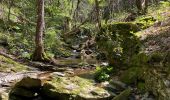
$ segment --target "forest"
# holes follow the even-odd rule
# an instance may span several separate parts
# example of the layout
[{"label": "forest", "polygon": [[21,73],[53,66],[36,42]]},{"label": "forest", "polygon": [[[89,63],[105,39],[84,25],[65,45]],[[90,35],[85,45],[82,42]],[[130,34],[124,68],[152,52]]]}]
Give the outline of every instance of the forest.
[{"label": "forest", "polygon": [[170,100],[170,0],[0,0],[0,100]]}]

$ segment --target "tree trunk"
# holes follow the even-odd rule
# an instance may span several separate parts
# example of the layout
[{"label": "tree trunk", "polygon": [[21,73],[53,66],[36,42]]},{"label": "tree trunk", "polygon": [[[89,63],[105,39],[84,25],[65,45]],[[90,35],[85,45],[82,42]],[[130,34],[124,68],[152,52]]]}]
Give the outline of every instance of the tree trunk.
[{"label": "tree trunk", "polygon": [[45,26],[44,23],[44,0],[37,0],[37,7],[38,5],[37,12],[38,10],[37,14],[38,16],[37,23],[36,32],[35,43],[36,45],[35,50],[33,56],[33,60],[36,61],[43,61],[47,59],[47,58],[44,51],[43,40],[44,26]]},{"label": "tree trunk", "polygon": [[10,21],[11,9],[13,4],[13,0],[9,0],[8,3],[8,21]]},{"label": "tree trunk", "polygon": [[140,0],[136,0],[136,6],[138,10],[138,14],[141,13],[142,9],[142,1]]},{"label": "tree trunk", "polygon": [[138,10],[138,14],[146,14],[147,12],[148,4],[148,0],[136,0],[136,6]]},{"label": "tree trunk", "polygon": [[100,14],[99,1],[97,0],[95,0],[95,6],[96,14],[97,26],[99,30],[101,28],[100,15]]}]

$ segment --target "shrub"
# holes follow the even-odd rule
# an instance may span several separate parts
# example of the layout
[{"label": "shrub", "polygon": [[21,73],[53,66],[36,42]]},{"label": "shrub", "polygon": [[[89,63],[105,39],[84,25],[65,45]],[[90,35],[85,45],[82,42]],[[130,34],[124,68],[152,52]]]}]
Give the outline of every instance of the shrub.
[{"label": "shrub", "polygon": [[101,29],[101,31],[97,34],[96,39],[97,44],[100,51],[106,55],[108,62],[109,60],[110,65],[120,65],[120,63],[129,63],[130,58],[135,54],[137,54],[140,48],[140,42],[138,38],[133,34],[138,31],[140,31],[139,30],[138,26],[132,23],[129,23],[122,22],[118,23],[115,23],[107,25],[104,25]]},{"label": "shrub", "polygon": [[102,67],[98,66],[97,68],[96,66],[95,79],[95,80],[99,82],[106,81],[110,79],[110,75],[113,71],[113,67],[108,66],[106,67]]}]

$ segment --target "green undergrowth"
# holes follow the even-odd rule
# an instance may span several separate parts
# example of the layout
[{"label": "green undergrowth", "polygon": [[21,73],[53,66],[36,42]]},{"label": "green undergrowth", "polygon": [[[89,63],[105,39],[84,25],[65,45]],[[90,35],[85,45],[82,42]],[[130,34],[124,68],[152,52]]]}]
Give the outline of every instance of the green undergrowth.
[{"label": "green undergrowth", "polygon": [[[9,10],[7,5],[3,3],[1,3],[0,6],[0,10],[2,10],[2,12],[3,16],[0,16],[0,19],[3,19],[8,20],[4,18],[9,18],[7,17],[8,15]],[[14,7],[12,7],[10,11],[11,12],[10,16],[10,20],[15,21],[13,22],[17,22],[17,17],[20,12],[19,9],[18,9]]]},{"label": "green undergrowth", "polygon": [[110,77],[113,72],[113,67],[108,66],[106,67],[97,66],[96,68],[95,75],[95,80],[99,82],[106,81],[107,81],[112,77]]},{"label": "green undergrowth", "polygon": [[170,2],[161,1],[159,4],[160,5],[155,6],[157,5],[153,5],[149,6],[148,11],[145,15],[139,16],[138,16],[134,22],[134,23],[138,24],[138,25],[141,29],[142,30],[154,25],[156,22],[160,22],[165,20],[170,17]]},{"label": "green undergrowth", "polygon": [[17,62],[16,62],[13,60],[9,58],[3,57],[5,56],[0,55],[0,71],[3,72],[7,72],[14,71],[15,72],[24,71],[28,70],[28,67]]}]

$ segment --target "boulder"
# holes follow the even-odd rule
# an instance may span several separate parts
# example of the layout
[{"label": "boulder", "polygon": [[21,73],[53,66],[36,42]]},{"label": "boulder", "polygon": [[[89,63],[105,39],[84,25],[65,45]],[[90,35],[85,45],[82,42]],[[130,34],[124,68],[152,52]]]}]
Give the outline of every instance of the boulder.
[{"label": "boulder", "polygon": [[127,88],[129,89],[126,89],[123,91],[118,95],[111,100],[128,100],[128,96],[129,96],[131,92],[131,88]]},{"label": "boulder", "polygon": [[23,78],[20,82],[17,83],[15,87],[23,87],[29,89],[37,89],[38,87],[38,90],[41,86],[41,80],[39,79],[28,77]]},{"label": "boulder", "polygon": [[24,97],[29,98],[35,97],[37,94],[34,92],[30,90],[22,88],[14,87],[16,88],[12,89],[12,92],[11,90],[10,94],[14,94],[15,95]]},{"label": "boulder", "polygon": [[6,89],[2,88],[0,88],[0,100],[8,100],[8,91],[7,93]]},{"label": "boulder", "polygon": [[126,70],[122,76],[121,74],[120,80],[125,83],[128,84],[136,83],[137,81],[141,76],[143,72],[143,69],[139,67],[133,67],[129,68],[127,71]]},{"label": "boulder", "polygon": [[46,83],[44,85],[42,89],[42,95],[46,97],[50,98],[54,100],[67,100],[71,99],[78,100],[109,100],[107,99],[113,97],[113,95],[104,89],[100,87],[95,86],[94,82],[90,80],[82,78],[77,76],[73,77],[57,77],[55,76],[53,80]]},{"label": "boulder", "polygon": [[157,100],[170,100],[170,91],[168,86],[167,85],[167,84],[162,77],[157,71],[152,69],[153,70],[149,69],[151,70],[146,71],[143,76],[145,77],[143,77],[145,81],[145,87],[147,91],[150,91],[156,96]]},{"label": "boulder", "polygon": [[9,99],[12,100],[22,100],[22,98],[26,99],[31,98],[33,98],[37,96],[38,95],[42,84],[41,85],[41,80],[39,79],[28,77],[23,78],[20,82],[16,83],[16,84],[11,90],[9,94]]},{"label": "boulder", "polygon": [[107,61],[108,59],[109,65],[110,65],[118,67],[121,65],[122,65],[122,61],[119,59],[126,59],[123,62],[128,64],[131,57],[139,52],[140,44],[139,38],[135,35],[136,32],[140,30],[136,24],[128,22],[116,22],[118,23],[114,23],[102,26],[102,27],[99,33],[97,33],[96,38],[96,42],[100,52],[105,54],[106,56]]},{"label": "boulder", "polygon": [[142,92],[142,91],[145,92],[149,92],[153,94],[157,99],[158,100],[170,100],[170,96],[169,81],[165,80],[167,78],[165,77],[164,77],[160,71],[157,70],[159,69],[145,67],[141,68],[143,67],[134,67],[130,68],[126,71],[125,72],[121,77],[121,81],[122,81],[128,84],[133,84],[134,82],[137,86],[137,89]]}]

